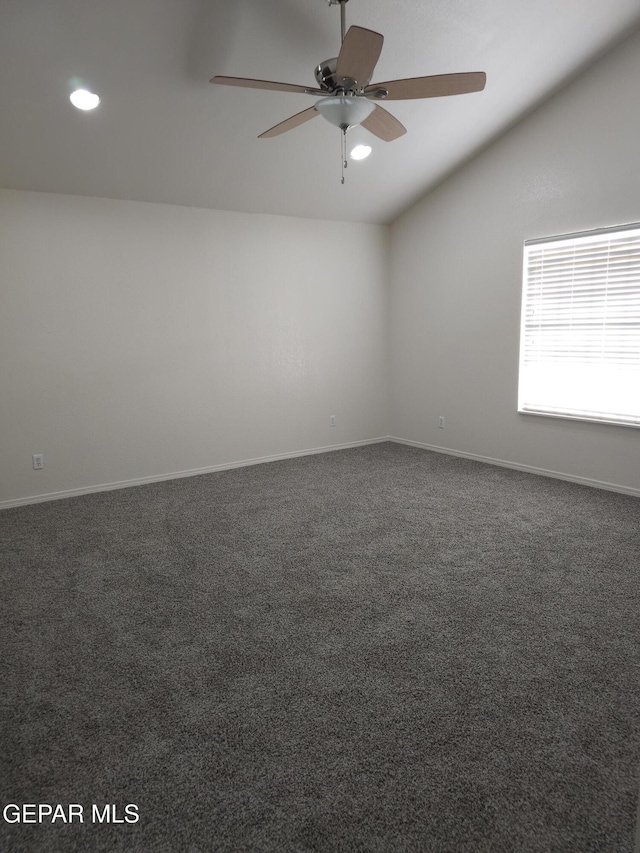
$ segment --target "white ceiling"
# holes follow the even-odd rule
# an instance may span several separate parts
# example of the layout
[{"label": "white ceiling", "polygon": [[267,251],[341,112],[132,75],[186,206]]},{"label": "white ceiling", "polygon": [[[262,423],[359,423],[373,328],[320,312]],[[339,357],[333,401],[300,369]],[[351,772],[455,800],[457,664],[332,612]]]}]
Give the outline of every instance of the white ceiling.
[{"label": "white ceiling", "polygon": [[[326,219],[386,223],[609,46],[640,26],[639,0],[366,0],[348,0],[346,25],[357,24],[383,33],[386,42],[373,81],[452,72],[486,71],[488,84],[483,92],[448,98],[385,104],[407,126],[409,134],[389,144],[372,138],[375,150],[367,161],[349,165],[344,186],[340,182],[340,131],[319,117],[278,138],[258,140],[259,133],[314,103],[310,96],[209,85],[214,73],[315,85],[314,67],[340,50],[340,10],[319,0],[0,0],[0,186],[4,187]],[[67,97],[78,81],[101,95],[102,103],[94,113],[81,113],[72,107]]]}]

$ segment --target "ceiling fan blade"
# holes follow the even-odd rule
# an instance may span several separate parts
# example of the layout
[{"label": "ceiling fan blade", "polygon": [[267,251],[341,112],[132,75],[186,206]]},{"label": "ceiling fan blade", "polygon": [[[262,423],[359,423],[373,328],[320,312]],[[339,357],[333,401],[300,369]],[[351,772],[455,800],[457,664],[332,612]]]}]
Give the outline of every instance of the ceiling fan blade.
[{"label": "ceiling fan blade", "polygon": [[[487,75],[483,72],[470,72],[468,73],[458,73],[411,78],[373,84],[366,87],[365,94],[373,98],[382,97],[386,100],[396,100],[438,97],[462,94],[484,90]],[[376,92],[386,89],[387,95],[377,95]]]},{"label": "ceiling fan blade", "polygon": [[222,76],[214,76],[210,81],[211,83],[232,86],[279,91],[316,95],[326,95],[327,91],[314,87],[306,87],[301,85],[281,83],[277,82],[245,78]]},{"label": "ceiling fan blade", "polygon": [[293,129],[318,115],[319,115],[315,107],[311,107],[303,111],[294,115],[259,135],[259,139],[274,137]]},{"label": "ceiling fan blade", "polygon": [[381,34],[358,26],[351,26],[346,34],[337,60],[336,71],[336,77],[339,81],[346,78],[355,82],[362,89],[370,80],[382,49],[384,38]]},{"label": "ceiling fan blade", "polygon": [[407,132],[406,128],[390,113],[378,104],[376,104],[376,108],[365,121],[361,122],[361,126],[376,136],[385,141],[392,141],[403,135]]}]

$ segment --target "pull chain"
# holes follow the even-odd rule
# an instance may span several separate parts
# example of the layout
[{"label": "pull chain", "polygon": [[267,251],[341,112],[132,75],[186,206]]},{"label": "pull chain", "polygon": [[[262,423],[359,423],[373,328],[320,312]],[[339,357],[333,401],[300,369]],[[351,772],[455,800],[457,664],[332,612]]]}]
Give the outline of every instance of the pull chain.
[{"label": "pull chain", "polygon": [[344,170],[348,167],[348,162],[346,156],[346,129],[343,129],[342,133],[341,146],[341,153],[342,171],[341,184],[344,184],[345,182]]}]

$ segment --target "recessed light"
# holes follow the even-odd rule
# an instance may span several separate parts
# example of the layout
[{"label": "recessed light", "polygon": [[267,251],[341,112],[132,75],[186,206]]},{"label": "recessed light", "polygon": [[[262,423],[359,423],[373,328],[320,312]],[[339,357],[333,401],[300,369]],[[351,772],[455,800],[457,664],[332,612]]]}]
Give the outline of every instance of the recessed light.
[{"label": "recessed light", "polygon": [[350,157],[355,160],[362,160],[369,156],[372,150],[371,146],[362,144],[358,144],[352,149],[350,153]]},{"label": "recessed light", "polygon": [[85,89],[76,89],[70,96],[71,103],[77,108],[86,111],[96,108],[100,102],[99,96]]}]

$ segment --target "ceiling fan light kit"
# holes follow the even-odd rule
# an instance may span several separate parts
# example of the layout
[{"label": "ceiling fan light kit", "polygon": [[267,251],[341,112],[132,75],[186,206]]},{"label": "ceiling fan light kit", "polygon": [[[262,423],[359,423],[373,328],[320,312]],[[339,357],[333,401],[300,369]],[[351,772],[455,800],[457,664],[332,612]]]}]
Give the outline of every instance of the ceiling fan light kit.
[{"label": "ceiling fan light kit", "polygon": [[315,109],[330,123],[345,131],[362,123],[375,109],[375,104],[365,98],[349,96],[335,96],[323,98],[316,102]]},{"label": "ceiling fan light kit", "polygon": [[316,87],[216,75],[210,82],[216,84],[290,92],[322,97],[313,106],[283,121],[261,134],[258,138],[270,138],[282,134],[319,115],[342,131],[342,183],[344,183],[344,169],[347,165],[345,137],[348,129],[359,126],[384,141],[392,141],[407,133],[406,128],[390,113],[377,102],[381,100],[405,100],[447,96],[481,91],[487,82],[484,72],[458,73],[403,79],[380,83],[370,83],[376,65],[380,56],[384,40],[382,34],[357,26],[352,26],[346,32],[345,19],[345,6],[348,0],[327,0],[329,6],[339,5],[341,10],[341,46],[338,56],[323,61],[315,67]]}]

